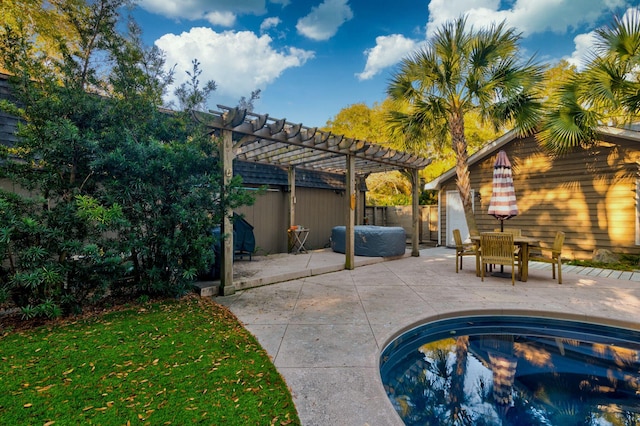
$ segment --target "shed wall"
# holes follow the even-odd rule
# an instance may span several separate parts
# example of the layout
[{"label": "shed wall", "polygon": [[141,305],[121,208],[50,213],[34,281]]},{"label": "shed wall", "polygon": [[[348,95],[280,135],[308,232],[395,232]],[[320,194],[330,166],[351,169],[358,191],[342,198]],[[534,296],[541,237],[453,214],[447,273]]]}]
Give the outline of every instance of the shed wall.
[{"label": "shed wall", "polygon": [[[640,254],[640,247],[635,245],[636,227],[636,181],[638,172],[639,146],[626,140],[610,140],[616,143],[602,142],[590,151],[579,150],[563,156],[553,157],[543,151],[532,136],[525,139],[515,139],[503,147],[511,161],[519,214],[505,222],[505,227],[523,229],[523,234],[538,238],[548,246],[552,244],[556,231],[560,230],[566,233],[563,257],[570,258],[589,259],[595,249],[607,249],[620,253]],[[496,157],[495,153],[470,166],[471,188],[480,193],[480,200],[476,199],[475,215],[480,233],[499,227],[499,221],[487,214],[491,193],[493,165]],[[456,190],[455,177],[443,183],[440,196],[441,241],[445,241],[446,223],[446,191]]]}]

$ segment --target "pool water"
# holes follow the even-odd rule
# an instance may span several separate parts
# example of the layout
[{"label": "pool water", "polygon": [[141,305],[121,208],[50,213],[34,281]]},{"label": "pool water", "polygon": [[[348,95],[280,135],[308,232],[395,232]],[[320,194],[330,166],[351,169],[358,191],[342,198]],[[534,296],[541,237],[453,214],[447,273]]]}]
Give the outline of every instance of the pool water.
[{"label": "pool water", "polygon": [[640,331],[581,322],[537,317],[505,316],[468,316],[437,321],[419,326],[398,337],[383,350],[380,362],[380,371],[384,387],[391,402],[406,425],[576,425],[621,426],[640,425]]}]

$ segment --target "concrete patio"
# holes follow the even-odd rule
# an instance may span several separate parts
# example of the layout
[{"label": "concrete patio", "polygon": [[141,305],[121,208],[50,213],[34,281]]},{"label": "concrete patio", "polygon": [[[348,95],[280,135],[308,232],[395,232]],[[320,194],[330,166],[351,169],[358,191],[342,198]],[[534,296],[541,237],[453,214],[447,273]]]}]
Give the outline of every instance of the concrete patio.
[{"label": "concrete patio", "polygon": [[[378,367],[380,352],[392,339],[405,330],[430,320],[467,313],[506,314],[521,313],[540,316],[558,316],[640,329],[640,274],[588,268],[563,267],[563,285],[552,279],[549,265],[532,263],[529,270],[529,280],[511,285],[510,279],[488,276],[483,283],[475,274],[473,261],[466,258],[462,272],[455,274],[455,250],[441,247],[420,250],[420,257],[404,257],[392,260],[377,258],[358,259],[355,270],[340,270],[345,256],[325,250],[306,254],[256,258],[250,262],[238,262],[238,280],[251,280],[261,286],[239,291],[232,296],[216,297],[216,301],[227,306],[259,340],[290,387],[301,420],[303,425],[402,425],[382,387]],[[264,285],[282,279],[286,281]]]}]

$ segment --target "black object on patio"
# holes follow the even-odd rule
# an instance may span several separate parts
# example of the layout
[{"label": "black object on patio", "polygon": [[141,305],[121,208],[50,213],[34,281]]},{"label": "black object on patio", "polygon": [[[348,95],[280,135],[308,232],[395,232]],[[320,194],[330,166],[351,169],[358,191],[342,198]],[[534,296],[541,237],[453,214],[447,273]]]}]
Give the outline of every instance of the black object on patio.
[{"label": "black object on patio", "polygon": [[[255,244],[254,227],[240,215],[234,213],[233,218],[234,261],[238,256],[241,260],[247,254],[250,261],[255,250]],[[212,233],[215,239],[214,246],[214,263],[211,271],[211,275],[214,280],[220,278],[221,262],[221,226],[213,228]]]}]

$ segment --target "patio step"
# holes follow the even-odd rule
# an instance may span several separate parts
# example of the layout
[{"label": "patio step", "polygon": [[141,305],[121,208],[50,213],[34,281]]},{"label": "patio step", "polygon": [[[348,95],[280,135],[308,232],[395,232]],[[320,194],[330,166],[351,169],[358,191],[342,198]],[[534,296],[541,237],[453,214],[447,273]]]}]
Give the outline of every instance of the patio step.
[{"label": "patio step", "polygon": [[199,296],[205,297],[218,296],[219,292],[220,281],[198,281],[194,283],[194,289]]}]

